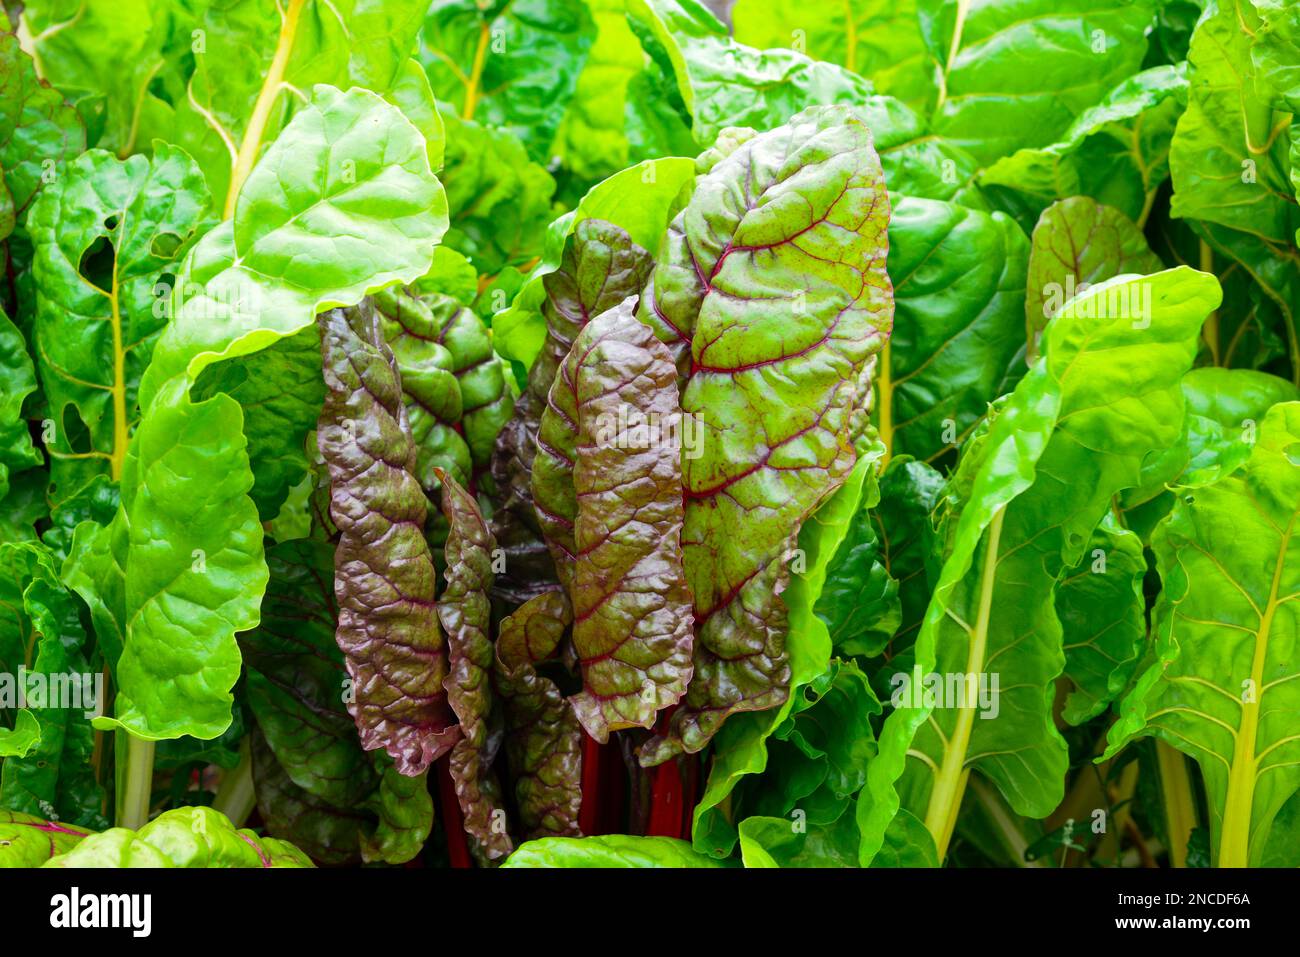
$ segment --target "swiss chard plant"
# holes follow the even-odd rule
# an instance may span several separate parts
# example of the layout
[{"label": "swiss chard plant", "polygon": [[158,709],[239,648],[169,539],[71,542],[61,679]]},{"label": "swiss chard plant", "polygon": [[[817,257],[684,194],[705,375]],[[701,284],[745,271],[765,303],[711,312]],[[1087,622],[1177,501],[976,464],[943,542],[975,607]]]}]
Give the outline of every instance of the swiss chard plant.
[{"label": "swiss chard plant", "polygon": [[1085,0],[1063,14],[1053,2],[698,0],[203,0],[123,5],[115,0],[25,0],[0,23],[0,867],[580,867],[1297,866],[1300,858],[1300,201],[1300,7],[1281,0]]}]

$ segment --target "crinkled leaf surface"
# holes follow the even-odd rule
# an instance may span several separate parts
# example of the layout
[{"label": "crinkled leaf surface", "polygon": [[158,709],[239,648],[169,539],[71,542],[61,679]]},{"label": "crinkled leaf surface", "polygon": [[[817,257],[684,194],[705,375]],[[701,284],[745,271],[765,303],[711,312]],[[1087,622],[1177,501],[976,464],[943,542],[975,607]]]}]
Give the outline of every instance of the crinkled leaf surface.
[{"label": "crinkled leaf surface", "polygon": [[674,353],[683,376],[682,412],[692,417],[701,454],[682,457],[686,505],[682,539],[686,575],[696,609],[695,674],[684,707],[674,713],[671,737],[642,756],[658,762],[680,749],[698,751],[732,712],[770,708],[786,700],[789,681],[785,612],[778,598],[784,575],[782,557],[804,519],[842,483],[857,459],[849,440],[856,412],[866,401],[866,375],[893,322],[893,297],[885,262],[889,202],[869,130],[850,108],[824,107],[807,110],[788,125],[746,141],[699,180],[695,194],[666,236],[639,314]]},{"label": "crinkled leaf surface", "polygon": [[683,519],[681,423],[676,370],[667,347],[635,315],[634,296],[583,326],[555,379],[541,424],[533,480],[538,513],[562,581],[568,588],[574,612],[573,642],[583,670],[584,690],[569,700],[588,734],[603,744],[611,731],[632,727],[652,728],[657,712],[678,702],[691,679],[692,601],[683,575],[681,533]]},{"label": "crinkled leaf surface", "polygon": [[491,637],[491,606],[489,598],[495,541],[474,498],[449,475],[440,471],[438,477],[442,484],[442,509],[450,528],[446,546],[446,585],[437,608],[449,644],[449,668],[444,684],[449,704],[459,720],[462,736],[451,751],[450,768],[466,831],[474,840],[480,854],[491,862],[506,857],[514,847],[502,821],[501,787],[491,766],[501,743],[502,715],[495,709],[491,677],[494,653]]},{"label": "crinkled leaf surface", "polygon": [[505,703],[507,759],[515,785],[515,794],[526,839],[544,836],[577,836],[581,801],[581,728],[574,713],[557,686],[536,667],[557,654],[565,631],[572,621],[572,612],[564,592],[548,591],[527,601],[499,624],[493,682]]},{"label": "crinkled leaf surface", "polygon": [[22,416],[23,403],[37,388],[35,369],[28,352],[26,340],[22,333],[0,308],[0,383],[4,384],[0,396],[0,501],[8,494],[10,474],[43,463],[43,458],[32,443],[26,420]]},{"label": "crinkled leaf surface", "polygon": [[439,630],[435,602],[436,571],[423,532],[428,503],[414,474],[416,453],[408,425],[400,379],[392,353],[384,342],[377,313],[367,302],[350,310],[334,309],[320,315],[321,346],[327,393],[317,436],[331,479],[331,515],[341,534],[335,555],[335,591],[339,606],[337,641],[344,653],[353,687],[349,707],[366,750],[385,748],[403,774],[416,775],[451,747],[457,734],[442,687],[447,668],[445,643]]},{"label": "crinkled leaf surface", "polygon": [[184,807],[165,812],[136,831],[115,828],[85,838],[70,850],[50,859],[42,866],[73,868],[109,868],[132,867],[163,868],[239,868],[312,867],[310,860],[293,845],[271,838],[260,838],[248,829],[236,829],[224,815],[207,807]]}]

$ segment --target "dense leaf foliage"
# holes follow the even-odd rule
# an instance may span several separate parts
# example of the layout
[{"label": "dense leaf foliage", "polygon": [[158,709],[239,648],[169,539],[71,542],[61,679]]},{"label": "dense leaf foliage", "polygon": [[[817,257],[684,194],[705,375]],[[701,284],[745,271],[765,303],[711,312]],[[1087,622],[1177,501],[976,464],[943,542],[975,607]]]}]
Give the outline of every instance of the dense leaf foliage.
[{"label": "dense leaf foliage", "polygon": [[1300,528],[1300,6],[1274,0],[875,0],[813,4],[782,0],[31,0],[6,5],[0,45],[0,866],[127,867],[435,866],[578,867],[1295,866],[1300,838]]}]

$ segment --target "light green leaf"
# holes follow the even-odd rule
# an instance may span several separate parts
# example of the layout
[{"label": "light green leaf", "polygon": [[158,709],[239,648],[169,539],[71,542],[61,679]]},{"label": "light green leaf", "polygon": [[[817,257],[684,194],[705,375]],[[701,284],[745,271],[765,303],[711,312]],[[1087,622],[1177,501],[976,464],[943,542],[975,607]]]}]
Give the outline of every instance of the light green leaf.
[{"label": "light green leaf", "polygon": [[1122,705],[1120,720],[1111,729],[1106,757],[1137,736],[1152,735],[1197,760],[1206,783],[1215,861],[1222,868],[1260,863],[1274,818],[1287,800],[1300,789],[1300,750],[1291,715],[1300,707],[1300,683],[1296,683],[1296,643],[1300,628],[1300,467],[1300,402],[1275,405],[1264,420],[1249,459],[1239,470],[1212,485],[1181,495],[1167,521],[1158,528],[1153,545],[1164,586],[1155,614],[1156,658]]},{"label": "light green leaf", "polygon": [[730,13],[737,41],[759,48],[791,47],[817,60],[834,63],[870,79],[879,92],[899,98],[915,108],[930,111],[935,93],[932,77],[933,66],[927,54],[918,19],[916,0],[845,0],[812,4],[795,0],[738,0]]},{"label": "light green leaf", "polygon": [[641,868],[668,868],[721,867],[727,864],[693,851],[689,842],[665,837],[645,837],[612,834],[585,838],[550,837],[523,843],[501,866],[505,868]]},{"label": "light green leaf", "polygon": [[592,187],[573,211],[555,220],[547,230],[542,260],[530,273],[508,308],[493,315],[494,347],[500,354],[529,367],[541,349],[546,333],[546,323],[540,310],[546,294],[541,279],[559,268],[565,241],[580,220],[591,218],[605,220],[621,227],[644,249],[657,249],[671,218],[685,201],[694,182],[695,164],[693,160],[679,157],[645,161],[618,173]]},{"label": "light green leaf", "polygon": [[[1102,283],[1075,299],[1047,326],[1043,355],[965,450],[948,488],[942,567],[916,644],[914,672],[893,678],[895,710],[886,720],[858,807],[862,863],[869,863],[881,847],[887,827],[901,806],[923,820],[943,859],[971,770],[991,778],[1019,815],[1045,817],[1061,801],[1067,750],[1052,721],[1053,682],[1064,666],[1060,623],[1053,608],[1053,593],[1063,569],[1075,564],[1115,493],[1138,482],[1144,457],[1177,441],[1184,411],[1179,381],[1192,364],[1200,325],[1221,299],[1214,277],[1181,267],[1146,278],[1122,278]],[[929,698],[922,687],[931,675],[966,676],[966,683],[999,679],[998,692],[983,702],[970,693]]]},{"label": "light green leaf", "polygon": [[776,127],[810,105],[859,104],[872,92],[871,83],[840,67],[785,50],[760,51],[731,40],[725,26],[696,0],[628,0],[627,8],[632,27],[660,68],[675,76],[679,95],[692,121],[692,131],[699,145],[709,147],[725,127],[752,127],[762,132]]}]

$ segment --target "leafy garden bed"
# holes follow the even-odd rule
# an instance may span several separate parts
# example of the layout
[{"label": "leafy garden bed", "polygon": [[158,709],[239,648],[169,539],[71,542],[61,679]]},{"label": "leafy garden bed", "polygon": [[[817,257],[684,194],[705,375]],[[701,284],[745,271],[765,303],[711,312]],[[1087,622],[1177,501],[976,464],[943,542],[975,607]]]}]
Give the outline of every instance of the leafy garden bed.
[{"label": "leafy garden bed", "polygon": [[1283,0],[1087,0],[1063,15],[1050,0],[736,1],[723,21],[693,0],[37,1],[8,5],[0,52],[0,866],[1294,866],[1300,862],[1300,250],[1300,8]]}]

